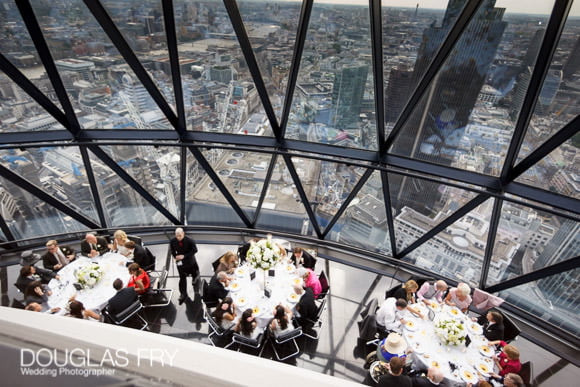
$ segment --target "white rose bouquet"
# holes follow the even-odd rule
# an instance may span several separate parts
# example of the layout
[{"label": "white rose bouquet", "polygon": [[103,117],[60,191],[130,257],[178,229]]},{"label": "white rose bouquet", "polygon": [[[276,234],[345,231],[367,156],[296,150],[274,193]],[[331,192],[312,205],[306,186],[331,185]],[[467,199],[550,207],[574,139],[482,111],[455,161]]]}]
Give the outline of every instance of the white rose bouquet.
[{"label": "white rose bouquet", "polygon": [[453,319],[446,320],[439,320],[435,325],[435,331],[445,345],[454,345],[456,346],[465,343],[467,333],[465,327],[463,323],[457,320]]},{"label": "white rose bouquet", "polygon": [[76,270],[75,276],[78,282],[85,287],[91,288],[95,286],[102,277],[103,275],[103,270],[98,264],[94,263],[90,263],[82,267],[77,271]]},{"label": "white rose bouquet", "polygon": [[269,239],[265,239],[257,242],[252,242],[246,256],[248,262],[253,268],[257,269],[268,270],[274,266],[280,258],[279,251],[278,247]]}]

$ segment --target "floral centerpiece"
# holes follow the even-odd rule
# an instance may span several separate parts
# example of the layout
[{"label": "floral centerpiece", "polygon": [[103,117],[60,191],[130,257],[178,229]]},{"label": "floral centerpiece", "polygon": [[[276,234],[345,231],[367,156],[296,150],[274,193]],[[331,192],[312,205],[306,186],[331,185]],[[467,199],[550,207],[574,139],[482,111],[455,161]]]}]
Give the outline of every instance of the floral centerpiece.
[{"label": "floral centerpiece", "polygon": [[75,276],[79,284],[83,285],[85,287],[91,288],[95,286],[102,277],[103,275],[103,270],[98,264],[94,263],[90,263],[82,267],[75,272]]},{"label": "floral centerpiece", "polygon": [[266,271],[275,266],[275,265],[280,258],[279,247],[269,238],[260,240],[257,242],[252,242],[246,256],[248,263],[254,268]]},{"label": "floral centerpiece", "polygon": [[447,345],[454,345],[456,346],[465,343],[467,333],[465,327],[463,323],[457,320],[453,319],[447,319],[445,320],[439,320],[435,325],[435,332],[440,338],[443,343]]}]

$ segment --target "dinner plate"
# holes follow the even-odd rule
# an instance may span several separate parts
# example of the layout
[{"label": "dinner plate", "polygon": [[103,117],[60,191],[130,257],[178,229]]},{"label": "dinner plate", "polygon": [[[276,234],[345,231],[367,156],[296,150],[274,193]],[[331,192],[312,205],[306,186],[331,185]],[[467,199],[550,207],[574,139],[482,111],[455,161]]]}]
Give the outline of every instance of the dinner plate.
[{"label": "dinner plate", "polygon": [[477,371],[479,371],[482,375],[486,376],[488,375],[492,372],[492,368],[487,364],[482,362],[476,366]]},{"label": "dinner plate", "polygon": [[236,282],[234,282],[229,285],[229,290],[232,292],[236,292],[242,289],[240,283]]},{"label": "dinner plate", "polygon": [[459,372],[461,379],[467,383],[474,383],[478,382],[478,377],[477,379],[476,373],[471,370],[465,369],[461,369]]},{"label": "dinner plate", "polygon": [[439,361],[433,360],[430,362],[430,366],[432,367],[441,368],[441,363]]},{"label": "dinner plate", "polygon": [[252,308],[252,312],[254,315],[258,315],[262,312],[261,311],[260,307],[256,306]]},{"label": "dinner plate", "polygon": [[428,301],[427,306],[430,309],[435,312],[436,312],[440,311],[441,307],[440,304],[434,301]]},{"label": "dinner plate", "polygon": [[410,331],[414,331],[418,329],[418,327],[416,323],[412,320],[405,321],[404,328]]},{"label": "dinner plate", "polygon": [[462,317],[463,315],[463,313],[458,308],[454,307],[453,307],[448,310],[448,314],[453,317],[458,318]]},{"label": "dinner plate", "polygon": [[487,357],[491,357],[495,354],[494,353],[493,349],[486,345],[481,345],[479,348],[479,352],[483,355]]},{"label": "dinner plate", "polygon": [[292,265],[286,265],[285,268],[286,272],[291,273],[295,271],[295,267]]},{"label": "dinner plate", "polygon": [[301,286],[303,284],[303,280],[300,278],[295,278],[292,280],[292,284],[295,285]]},{"label": "dinner plate", "polygon": [[473,333],[478,335],[483,333],[483,329],[482,326],[475,322],[471,322],[467,324],[468,330]]},{"label": "dinner plate", "polygon": [[300,298],[297,294],[293,293],[290,293],[287,298],[288,302],[293,303],[294,303],[298,302]]},{"label": "dinner plate", "polygon": [[239,296],[236,301],[236,305],[240,307],[240,308],[246,305],[248,301],[249,300],[245,297],[243,296]]},{"label": "dinner plate", "polygon": [[240,268],[242,267],[238,268],[235,271],[236,276],[240,277],[244,277],[247,273],[247,270],[244,268]]}]

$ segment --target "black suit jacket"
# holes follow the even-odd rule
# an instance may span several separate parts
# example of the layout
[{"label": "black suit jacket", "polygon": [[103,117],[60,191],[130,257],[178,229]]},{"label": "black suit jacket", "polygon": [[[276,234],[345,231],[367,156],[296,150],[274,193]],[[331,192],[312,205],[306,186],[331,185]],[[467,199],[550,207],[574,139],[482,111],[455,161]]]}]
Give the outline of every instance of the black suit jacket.
[{"label": "black suit jacket", "polygon": [[393,376],[389,373],[380,376],[377,387],[412,387],[411,378],[406,375]]},{"label": "black suit jacket", "polygon": [[[97,239],[97,248],[96,250],[100,253],[98,254],[102,255],[108,252],[109,250],[108,244],[106,239],[102,237],[96,237]],[[91,247],[89,241],[88,243],[85,238],[81,243],[81,252],[83,256],[87,256],[88,257],[91,251]]]},{"label": "black suit jacket", "polygon": [[154,270],[155,263],[154,256],[148,252],[146,248],[138,245],[136,245],[133,254],[133,261],[139,264],[140,267],[147,271]]},{"label": "black suit jacket", "polygon": [[204,300],[207,302],[214,302],[222,299],[226,297],[228,293],[228,290],[224,288],[224,286],[217,280],[217,276],[215,274],[211,279],[208,288],[207,294],[204,294]]},{"label": "black suit jacket", "polygon": [[[51,253],[47,252],[42,256],[43,264],[44,268],[55,271],[58,271],[59,269],[54,270],[54,266],[58,264],[59,262],[56,256],[55,256]],[[65,256],[74,255],[75,251],[71,248],[67,246],[59,246],[60,250],[62,251]]]},{"label": "black suit jacket", "polygon": [[432,387],[436,386],[441,387],[447,387],[448,385],[445,380],[440,383],[437,385],[433,384],[427,377],[423,376],[413,376],[411,379],[413,387]]},{"label": "black suit jacket", "polygon": [[32,277],[24,277],[19,275],[14,285],[23,293],[25,292],[27,286],[39,278],[42,283],[47,284],[53,278],[56,276],[56,273],[50,270],[35,267],[36,271],[36,278]]},{"label": "black suit jacket", "polygon": [[[302,258],[304,262],[303,265],[305,267],[314,270],[315,264],[316,264],[316,260],[312,255],[307,252],[303,250],[302,254]],[[292,254],[291,258],[290,258],[293,264],[296,265],[296,258],[294,254]]]},{"label": "black suit jacket", "polygon": [[108,302],[107,308],[109,312],[113,316],[119,313],[128,307],[136,301],[138,297],[134,287],[127,287],[119,290]]},{"label": "black suit jacket", "polygon": [[496,323],[489,325],[489,323],[486,323],[483,328],[483,333],[484,335],[489,341],[502,340],[504,339],[504,327],[503,323]]},{"label": "black suit jacket", "polygon": [[174,258],[178,255],[184,255],[184,259],[182,261],[183,266],[187,267],[196,265],[195,259],[195,255],[198,250],[196,245],[193,239],[185,236],[181,242],[181,244],[175,237],[171,239],[170,244],[171,253]]},{"label": "black suit jacket", "polygon": [[306,288],[304,293],[300,299],[296,307],[300,315],[300,320],[306,318],[310,320],[315,320],[318,310],[314,297],[312,288]]}]

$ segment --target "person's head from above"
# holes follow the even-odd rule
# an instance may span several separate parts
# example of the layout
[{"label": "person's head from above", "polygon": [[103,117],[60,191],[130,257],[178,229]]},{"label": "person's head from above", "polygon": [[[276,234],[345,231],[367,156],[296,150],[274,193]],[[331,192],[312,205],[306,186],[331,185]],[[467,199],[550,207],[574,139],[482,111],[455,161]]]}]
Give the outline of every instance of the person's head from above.
[{"label": "person's head from above", "polygon": [[240,322],[241,332],[242,334],[247,336],[251,335],[254,329],[254,322],[253,309],[249,308],[243,311],[241,318],[240,316]]},{"label": "person's head from above", "polygon": [[136,276],[140,275],[142,272],[142,270],[138,263],[132,263],[128,266],[128,270],[131,275]]},{"label": "person's head from above", "polygon": [[220,309],[225,312],[226,311],[231,311],[232,309],[233,303],[233,299],[230,297],[225,297],[221,302],[218,307],[218,309]]},{"label": "person's head from above", "polygon": [[128,249],[129,250],[133,251],[135,249],[136,245],[137,244],[133,241],[129,240],[124,243],[124,247]]},{"label": "person's head from above", "polygon": [[434,383],[440,383],[444,380],[444,375],[441,369],[437,367],[429,367],[428,370],[427,374],[427,378],[433,382]]},{"label": "person's head from above", "polygon": [[520,352],[519,352],[518,348],[513,345],[509,344],[507,344],[502,348],[502,352],[506,355],[508,359],[513,360],[519,360],[520,356]]},{"label": "person's head from above", "polygon": [[36,269],[34,266],[26,265],[27,266],[22,266],[20,270],[20,276],[23,277],[27,277],[36,273]]},{"label": "person's head from above", "polygon": [[97,237],[92,233],[87,233],[85,236],[86,243],[87,242],[91,244],[97,244]]},{"label": "person's head from above", "polygon": [[42,307],[39,303],[33,302],[32,302],[25,307],[25,310],[29,311],[40,312],[42,311]]},{"label": "person's head from above", "polygon": [[293,252],[294,256],[297,258],[301,258],[303,253],[303,249],[300,247],[294,247]]},{"label": "person's head from above", "polygon": [[399,298],[398,300],[397,298],[395,305],[397,310],[401,311],[407,308],[408,304],[407,301],[401,298]]},{"label": "person's head from above", "polygon": [[395,332],[391,332],[384,341],[383,348],[386,351],[391,354],[403,354],[407,347],[406,341],[404,339],[401,335]]},{"label": "person's head from above", "polygon": [[183,228],[176,228],[175,232],[175,236],[178,241],[182,241],[183,240],[185,236],[185,232],[184,232]]},{"label": "person's head from above", "polygon": [[478,384],[477,383],[477,387],[493,387],[490,383],[484,380],[480,380]]},{"label": "person's head from above", "polygon": [[281,305],[277,305],[274,310],[274,318],[281,320],[285,318],[286,314],[285,308]]},{"label": "person's head from above", "polygon": [[522,378],[518,374],[512,373],[508,373],[504,378],[504,386],[509,387],[524,387],[524,383]]},{"label": "person's head from above", "polygon": [[302,267],[301,267],[297,269],[297,273],[298,277],[299,277],[305,280],[307,279],[310,273],[306,268]]},{"label": "person's head from above", "polygon": [[499,312],[495,311],[488,311],[488,312],[486,315],[486,319],[490,322],[496,323],[497,324],[501,324],[503,321],[503,317]]},{"label": "person's head from above", "polygon": [[118,278],[113,281],[113,288],[118,291],[119,290],[123,288],[123,281],[119,278]]},{"label": "person's head from above", "polygon": [[49,253],[56,253],[58,249],[58,242],[55,240],[50,240],[46,243],[45,247],[46,246]]},{"label": "person's head from above", "polygon": [[390,368],[390,372],[394,375],[400,375],[402,374],[405,363],[405,359],[404,358],[396,357],[392,357],[389,362]]},{"label": "person's head from above", "polygon": [[227,282],[229,278],[226,272],[225,271],[221,271],[216,274],[217,281],[223,284],[227,283]]},{"label": "person's head from above", "polygon": [[419,287],[418,286],[417,282],[413,280],[408,280],[403,286],[407,293],[413,293],[417,291]]},{"label": "person's head from above", "polygon": [[457,289],[456,293],[459,299],[465,299],[470,294],[471,290],[469,286],[465,283],[459,283],[457,287]]},{"label": "person's head from above", "polygon": [[447,290],[448,286],[445,281],[441,280],[437,280],[435,284],[435,288],[437,291],[441,291],[443,292]]},{"label": "person's head from above", "polygon": [[293,285],[293,289],[295,293],[295,294],[300,295],[303,293],[304,293],[304,288],[300,285],[295,284]]},{"label": "person's head from above", "polygon": [[116,232],[115,230],[114,236],[113,234],[114,239],[120,243],[124,243],[127,239],[128,240],[126,233],[122,230],[117,230]]},{"label": "person's head from above", "polygon": [[77,300],[74,300],[69,303],[69,311],[71,316],[78,318],[84,318],[83,312],[85,309],[83,303]]},{"label": "person's head from above", "polygon": [[24,294],[25,298],[29,296],[38,296],[44,294],[44,290],[43,290],[41,281],[37,280],[34,281],[29,283],[26,288]]},{"label": "person's head from above", "polygon": [[237,259],[237,255],[233,252],[232,251],[228,251],[221,257],[220,261],[227,265],[231,265],[234,264]]}]

